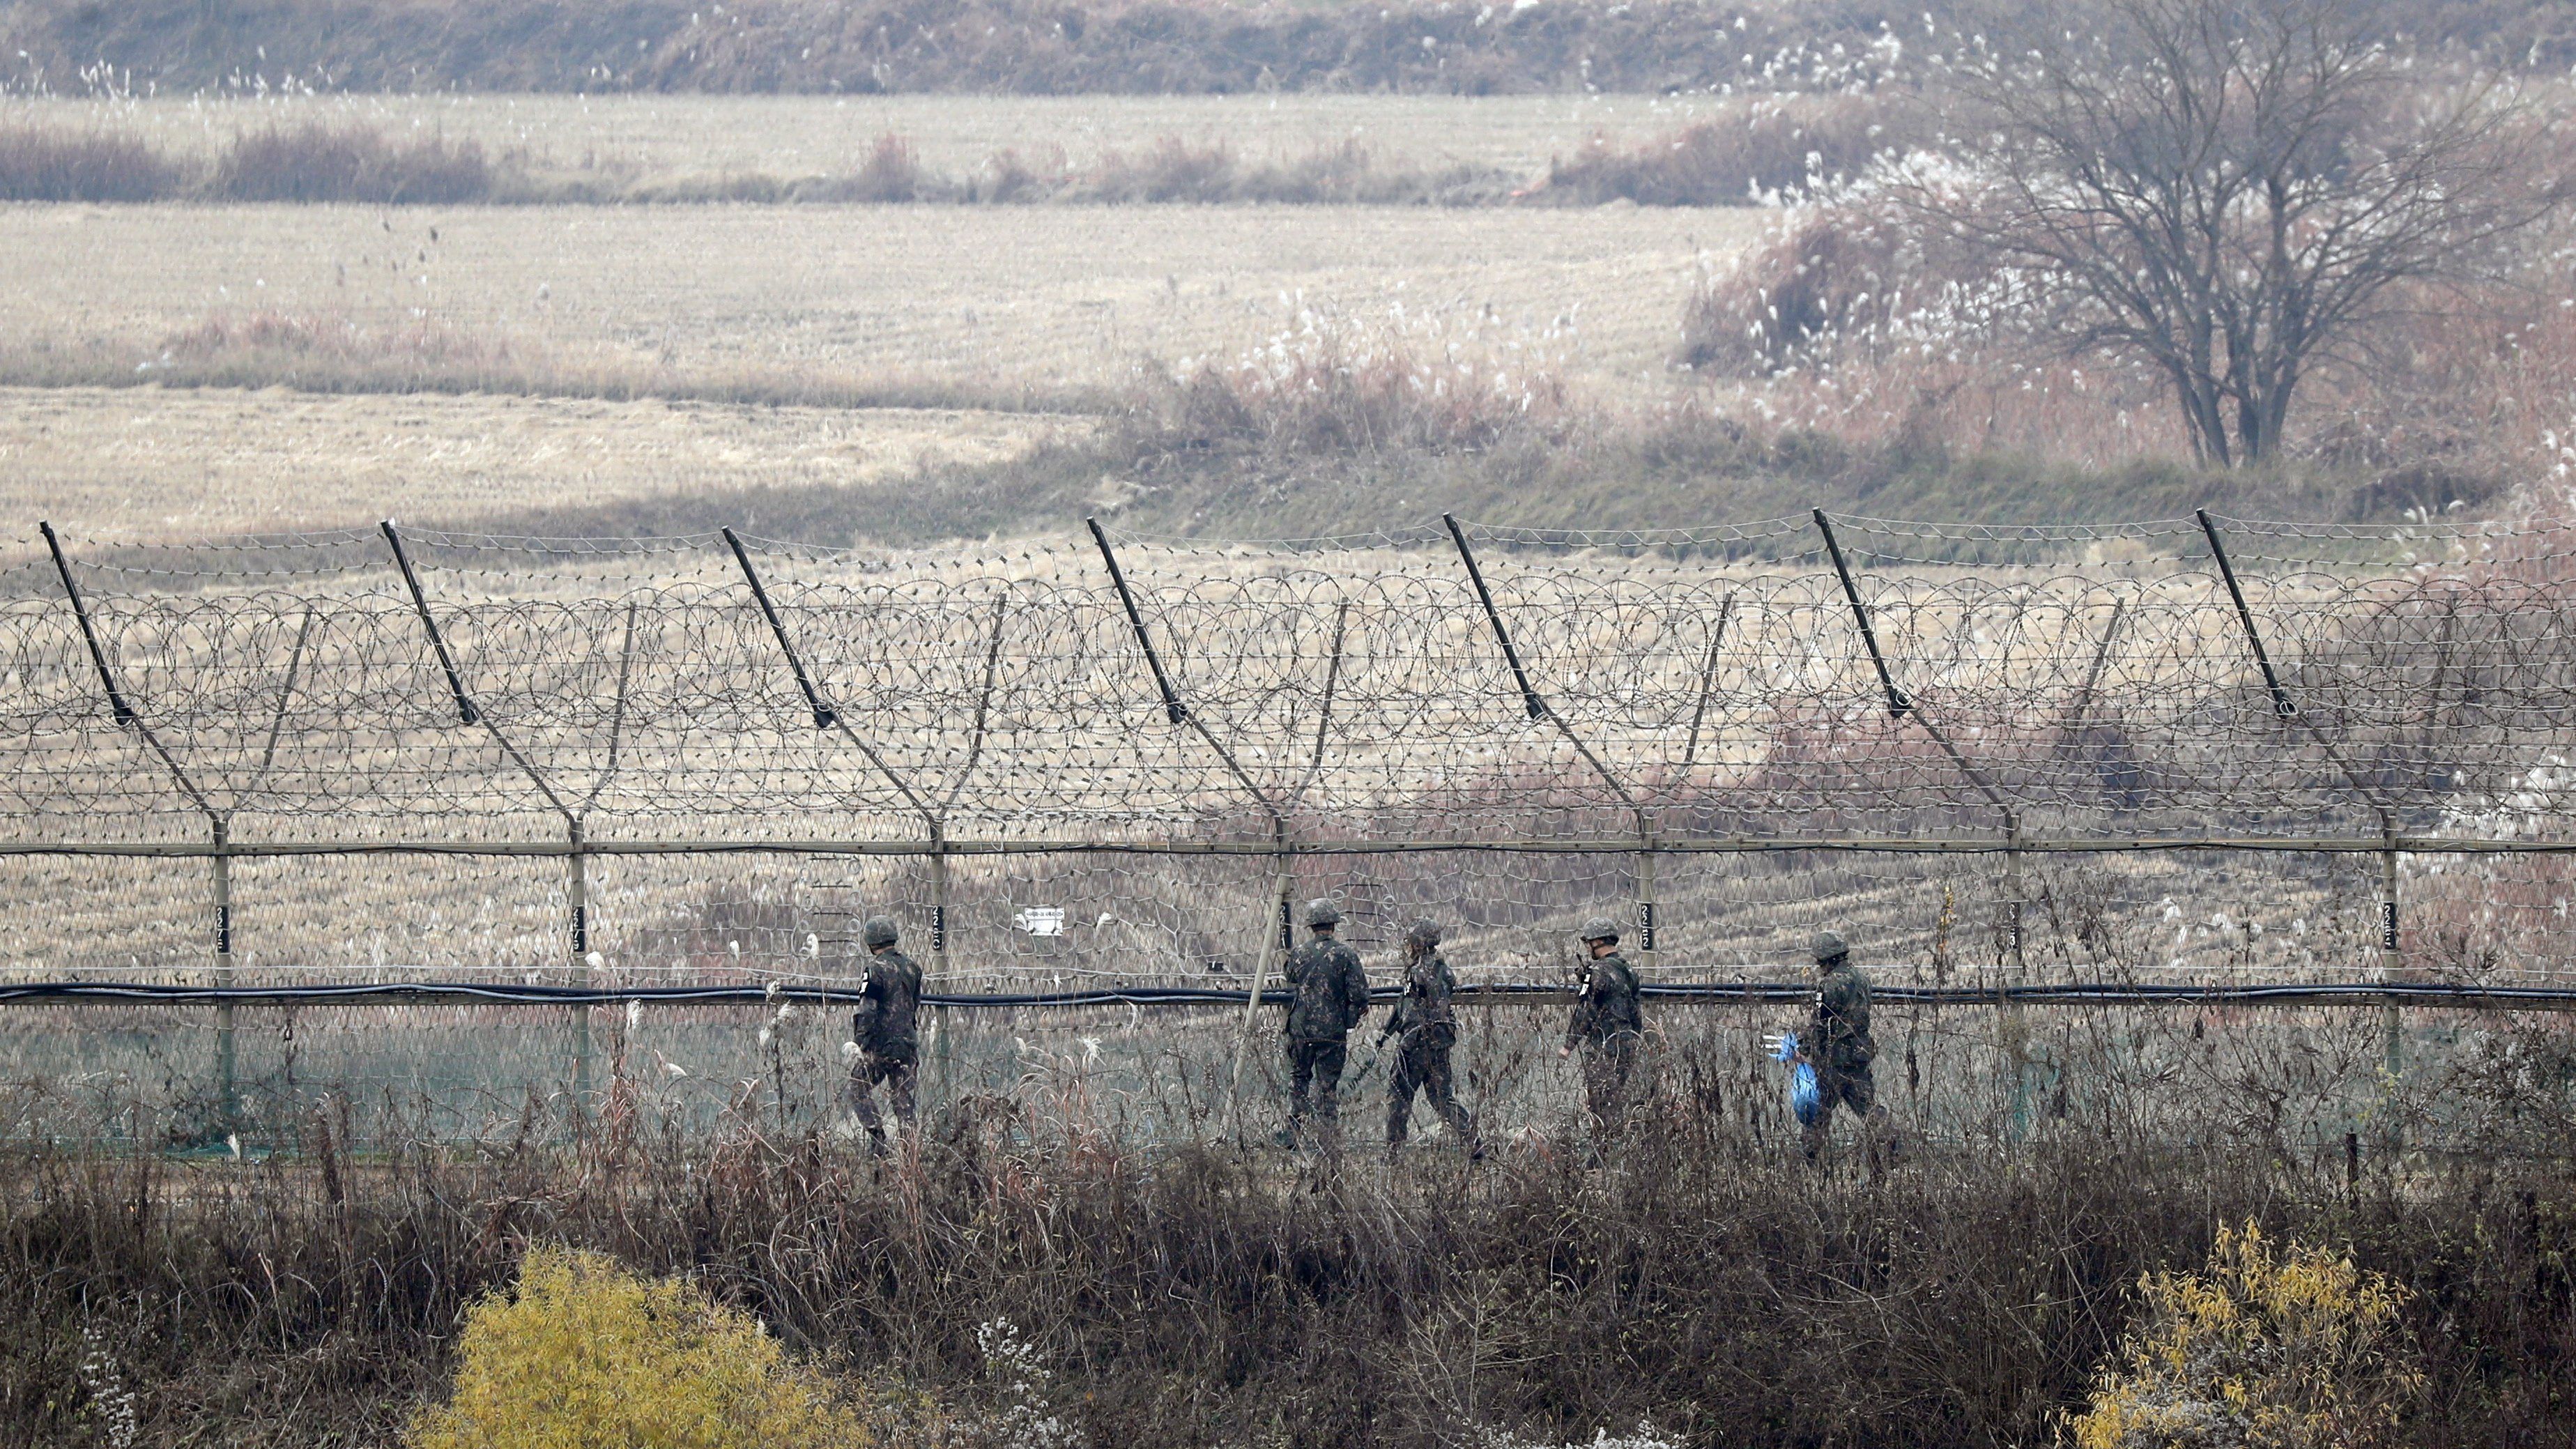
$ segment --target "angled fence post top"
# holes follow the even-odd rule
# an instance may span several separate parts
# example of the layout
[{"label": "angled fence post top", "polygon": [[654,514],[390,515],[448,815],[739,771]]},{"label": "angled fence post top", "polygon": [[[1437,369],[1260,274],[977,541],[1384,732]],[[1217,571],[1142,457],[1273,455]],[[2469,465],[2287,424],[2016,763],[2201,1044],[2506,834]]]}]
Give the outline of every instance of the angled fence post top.
[{"label": "angled fence post top", "polygon": [[480,713],[468,694],[445,639],[431,611],[422,585],[394,520],[386,518],[380,525],[449,686],[461,724],[479,723]]},{"label": "angled fence post top", "polygon": [[56,532],[49,521],[38,525],[66,595],[73,609],[91,660],[110,704],[113,717],[119,726],[132,726],[137,717],[120,690]]},{"label": "angled fence post top", "polygon": [[1190,712],[1181,700],[1147,629],[1124,572],[1119,563],[1105,531],[1095,517],[1086,517],[1085,523],[1106,567],[1134,635],[1146,659],[1163,701],[1168,722],[1176,726],[1190,719]]},{"label": "angled fence post top", "polygon": [[2276,716],[2286,720],[2298,715],[2299,710],[2276,672],[2215,522],[2206,508],[2197,508],[2194,515],[2205,537],[2272,700]]},{"label": "angled fence post top", "polygon": [[1813,518],[1818,528],[1884,692],[1890,717],[1903,718],[1912,707],[1910,699],[1896,684],[1875,632],[1870,612],[1858,593],[1857,586],[1829,517],[1822,508],[1813,509]]},{"label": "angled fence post top", "polygon": [[[340,968],[359,919],[457,921],[441,896],[512,877],[545,894],[543,942],[562,969],[564,902],[613,964],[630,938],[657,972],[705,969],[699,936],[783,932],[806,879],[835,874],[979,971],[979,958],[1102,953],[1083,973],[1121,976],[1131,961],[1219,962],[1241,989],[1281,900],[1358,900],[1356,941],[1414,911],[1532,939],[1454,936],[1462,960],[1531,961],[1575,919],[1636,905],[1667,970],[1699,969],[1785,875],[1858,912],[1927,913],[1952,885],[1979,924],[2030,904],[2031,962],[2063,975],[2078,877],[2086,920],[2173,886],[2193,935],[2141,944],[2146,971],[2191,958],[2232,877],[2303,893],[2265,922],[2263,970],[2326,962],[2405,889],[2406,947],[2520,922],[2504,950],[2576,980],[2576,949],[2532,944],[2576,854],[2576,806],[2533,761],[2576,756],[2576,639],[2558,626],[2576,592],[2564,539],[2524,526],[2416,565],[2406,539],[2198,517],[2017,535],[1812,511],[1729,532],[1560,536],[1446,519],[1438,531],[1198,546],[1111,526],[922,556],[813,552],[727,529],[617,546],[377,527],[204,545],[28,538],[0,631],[20,686],[0,701],[0,861],[18,858],[33,915],[77,919],[92,881],[176,883],[197,957],[209,858],[232,876],[245,972]],[[768,893],[701,914],[701,884]]]},{"label": "angled fence post top", "polygon": [[808,673],[761,578],[740,538],[732,527],[721,528],[721,535],[733,554],[775,639],[789,664],[794,678],[811,712],[814,726],[819,729],[829,729],[840,720],[837,709],[827,702]]},{"label": "angled fence post top", "polygon": [[1548,717],[1549,710],[1533,684],[1497,608],[1480,566],[1455,515],[1443,513],[1442,518],[1469,576],[1488,623],[1493,631],[1521,693],[1528,716],[1533,721]]}]

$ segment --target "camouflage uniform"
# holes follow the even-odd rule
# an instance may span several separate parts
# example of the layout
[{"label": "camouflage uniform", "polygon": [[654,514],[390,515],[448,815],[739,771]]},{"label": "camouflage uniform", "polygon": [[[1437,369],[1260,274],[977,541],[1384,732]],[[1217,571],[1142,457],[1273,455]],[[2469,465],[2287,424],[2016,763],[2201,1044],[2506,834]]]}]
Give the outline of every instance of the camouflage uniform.
[{"label": "camouflage uniform", "polygon": [[1642,1036],[1643,1022],[1638,982],[1633,969],[1616,950],[1588,962],[1584,980],[1566,1038],[1566,1046],[1584,1051],[1583,1074],[1588,1107],[1594,1116],[1606,1122],[1615,1119],[1621,1109]]},{"label": "camouflage uniform", "polygon": [[[1379,1040],[1394,1037],[1397,1054],[1389,1084],[1387,1136],[1391,1151],[1400,1150],[1407,1140],[1413,1099],[1417,1089],[1473,1157],[1481,1157],[1472,1114],[1454,1099],[1450,1055],[1457,1035],[1452,997],[1455,989],[1454,976],[1436,950],[1437,928],[1419,922],[1408,942],[1410,956],[1404,994],[1396,1003]],[[1429,942],[1416,946],[1414,942],[1426,934]]]},{"label": "camouflage uniform", "polygon": [[1863,1133],[1874,1161],[1879,1151],[1876,1138],[1888,1136],[1886,1114],[1876,1104],[1872,1066],[1876,1049],[1870,1030],[1871,992],[1867,981],[1844,955],[1836,954],[1820,981],[1817,1002],[1810,1025],[1808,1056],[1816,1072],[1820,1109],[1801,1132],[1806,1156],[1816,1158],[1823,1148],[1837,1104],[1846,1105],[1863,1123]]},{"label": "camouflage uniform", "polygon": [[1286,1137],[1293,1143],[1300,1127],[1310,1115],[1320,1119],[1328,1146],[1338,1132],[1339,1082],[1347,1061],[1346,1033],[1364,1016],[1370,996],[1364,967],[1353,948],[1329,936],[1317,935],[1290,954],[1283,975],[1293,994],[1285,1027],[1291,1079],[1291,1103]]},{"label": "camouflage uniform", "polygon": [[850,1091],[852,1111],[882,1152],[884,1141],[881,1118],[873,1095],[876,1084],[885,1083],[898,1124],[911,1124],[915,1114],[914,1091],[918,1052],[917,1019],[923,972],[908,956],[892,947],[892,925],[870,921],[862,937],[872,942],[880,929],[887,945],[870,956],[865,987],[853,1020],[852,1039],[860,1051],[851,1068]]}]

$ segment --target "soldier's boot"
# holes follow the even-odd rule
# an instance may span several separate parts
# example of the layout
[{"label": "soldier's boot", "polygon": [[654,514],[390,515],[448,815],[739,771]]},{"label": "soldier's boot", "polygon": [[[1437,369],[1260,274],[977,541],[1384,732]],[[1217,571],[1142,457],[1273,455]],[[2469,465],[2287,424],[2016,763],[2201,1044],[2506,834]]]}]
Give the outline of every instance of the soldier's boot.
[{"label": "soldier's boot", "polygon": [[881,1160],[890,1158],[894,1155],[885,1133],[881,1127],[871,1126],[868,1130],[871,1157]]},{"label": "soldier's boot", "polygon": [[1900,1138],[1884,1108],[1875,1106],[1863,1117],[1862,1128],[1868,1144],[1869,1169],[1875,1174],[1899,1165],[1903,1156]]},{"label": "soldier's boot", "polygon": [[1480,1162],[1486,1159],[1488,1153],[1477,1132],[1472,1114],[1459,1107],[1451,1124],[1454,1133],[1466,1148],[1469,1161]]}]

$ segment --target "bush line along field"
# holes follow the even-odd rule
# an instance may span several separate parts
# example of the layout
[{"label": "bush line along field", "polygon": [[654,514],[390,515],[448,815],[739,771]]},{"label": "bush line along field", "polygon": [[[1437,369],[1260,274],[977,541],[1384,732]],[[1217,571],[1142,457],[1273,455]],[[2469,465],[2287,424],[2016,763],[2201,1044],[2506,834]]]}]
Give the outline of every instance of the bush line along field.
[{"label": "bush line along field", "polygon": [[[911,130],[854,131],[836,122],[848,106],[734,100],[530,102],[484,98],[391,108],[293,96],[244,103],[14,102],[0,117],[0,201],[333,201],[394,205],[850,202],[984,204],[1211,203],[1501,205],[1746,205],[1796,188],[1818,173],[1846,173],[1920,123],[1893,103],[1859,97],[1594,102],[1540,101],[1349,101],[1281,131],[1258,97],[1225,105],[1103,104],[953,101],[944,108],[1026,116],[994,140],[980,155],[958,145],[955,122],[910,105],[899,114],[932,130],[933,155]],[[557,150],[593,126],[614,141],[565,161]],[[686,145],[649,117],[667,108],[695,121]],[[747,146],[745,127],[784,117],[789,134]],[[1201,124],[1192,131],[1141,129],[1161,115]],[[1093,148],[1077,160],[1059,138],[1068,128]],[[1339,134],[1314,123],[1329,114]]]}]

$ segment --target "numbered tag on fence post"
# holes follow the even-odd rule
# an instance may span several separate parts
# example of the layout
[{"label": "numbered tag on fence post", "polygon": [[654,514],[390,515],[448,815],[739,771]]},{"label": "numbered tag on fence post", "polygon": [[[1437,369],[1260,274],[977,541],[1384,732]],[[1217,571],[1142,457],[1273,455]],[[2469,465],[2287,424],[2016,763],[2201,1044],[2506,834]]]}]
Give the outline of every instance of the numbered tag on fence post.
[{"label": "numbered tag on fence post", "polygon": [[947,943],[946,916],[948,910],[944,905],[934,905],[931,909],[931,920],[930,941],[933,953],[945,951]]},{"label": "numbered tag on fence post", "polygon": [[1652,952],[1656,950],[1656,904],[1651,901],[1640,901],[1637,907],[1638,935],[1638,947],[1641,952]]}]

